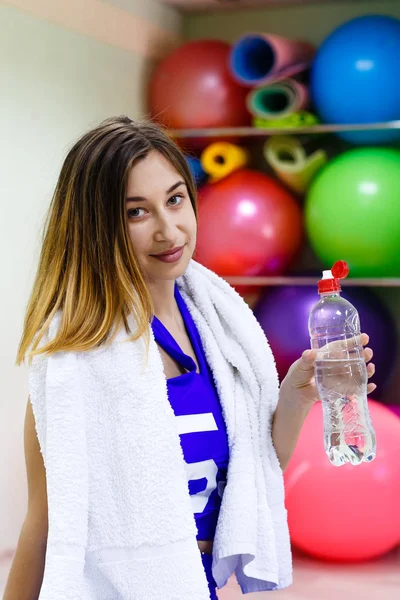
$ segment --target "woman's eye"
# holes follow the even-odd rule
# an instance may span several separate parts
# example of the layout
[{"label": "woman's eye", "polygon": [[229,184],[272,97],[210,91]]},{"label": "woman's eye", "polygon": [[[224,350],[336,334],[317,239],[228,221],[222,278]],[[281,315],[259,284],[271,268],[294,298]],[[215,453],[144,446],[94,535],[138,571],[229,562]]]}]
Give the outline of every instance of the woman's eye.
[{"label": "woman's eye", "polygon": [[182,204],[184,197],[181,195],[175,195],[170,198],[169,198],[168,202],[173,206],[176,206]]},{"label": "woman's eye", "polygon": [[140,208],[136,208],[132,209],[129,209],[127,213],[128,217],[128,218],[132,218],[135,219],[140,217],[143,216],[144,212],[144,209]]}]

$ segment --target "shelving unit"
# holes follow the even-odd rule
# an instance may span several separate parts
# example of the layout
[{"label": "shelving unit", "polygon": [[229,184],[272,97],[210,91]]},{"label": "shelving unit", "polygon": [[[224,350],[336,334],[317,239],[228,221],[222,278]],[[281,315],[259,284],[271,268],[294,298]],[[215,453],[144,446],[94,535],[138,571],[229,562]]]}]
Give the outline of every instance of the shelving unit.
[{"label": "shelving unit", "polygon": [[[242,138],[244,142],[248,140],[258,140],[276,135],[289,135],[293,136],[327,134],[356,131],[400,130],[400,119],[395,121],[365,124],[323,124],[301,127],[267,128],[246,127],[228,128],[180,129],[171,129],[170,134],[178,140],[221,138]],[[259,276],[253,277],[223,276],[231,285],[257,287],[282,286],[305,286],[312,285],[316,286],[320,276],[302,276],[290,275],[284,276]],[[342,281],[343,286],[391,288],[400,288],[400,277],[375,278],[370,277],[362,278],[349,278]]]},{"label": "shelving unit", "polygon": [[246,127],[228,128],[187,129],[173,129],[169,131],[176,139],[205,138],[234,137],[253,138],[266,137],[274,135],[286,135],[319,134],[358,131],[400,130],[400,120],[387,122],[367,124],[347,124],[343,125],[335,124],[321,124],[303,127],[265,128]]},{"label": "shelving unit", "polygon": [[[296,285],[301,286],[306,286],[311,285],[316,286],[321,277],[298,276],[244,277],[232,277],[226,276],[224,277],[231,285],[252,286],[292,286]],[[400,288],[400,278],[349,278],[341,281],[341,285],[346,286],[371,287]]]},{"label": "shelving unit", "polygon": [[[363,12],[361,0],[350,0],[343,9],[336,7],[336,2],[327,0],[238,0],[234,2],[226,0],[158,0],[180,8],[185,15],[185,27],[186,41],[192,41],[203,37],[220,38],[228,42],[233,42],[246,31],[268,31],[290,38],[307,40],[319,47],[328,34],[345,21]],[[346,139],[333,135],[348,132],[360,132],[384,131],[391,140],[384,145],[400,148],[400,119],[395,121],[364,124],[341,124],[325,123],[295,127],[277,127],[259,128],[254,126],[234,128],[173,129],[169,131],[184,149],[198,153],[206,144],[222,139],[247,146],[252,156],[251,168],[259,169],[273,175],[263,156],[262,145],[272,136],[285,135],[298,137],[306,150],[311,153],[321,148],[325,149],[329,160],[353,147]],[[316,292],[322,269],[321,262],[307,242],[299,253],[289,271],[281,276],[244,277],[222,276],[232,285],[247,288],[249,302],[252,302],[258,288],[264,287],[266,292],[274,286],[299,286],[299,293],[302,286],[313,286]],[[350,277],[341,282],[344,292],[353,286],[359,288],[372,288],[378,297],[385,302],[395,318],[397,330],[400,325],[398,307],[400,303],[400,277]],[[400,353],[397,358],[396,373],[383,395],[384,403],[398,403],[400,380]],[[243,21],[238,13],[230,22],[230,9],[235,12],[251,6],[265,9],[272,6],[273,10],[254,13],[249,18],[243,11]],[[307,18],[301,19],[299,6],[313,5],[311,9],[306,9]],[[352,3],[361,5],[360,9],[349,10],[348,4]],[[284,12],[282,8],[292,4],[297,6]],[[190,10],[196,11],[196,16],[190,16]],[[317,6],[327,4],[326,9]],[[299,203],[303,206],[303,200],[299,198]],[[396,8],[395,15],[400,16]],[[194,23],[198,15],[199,21]]]}]

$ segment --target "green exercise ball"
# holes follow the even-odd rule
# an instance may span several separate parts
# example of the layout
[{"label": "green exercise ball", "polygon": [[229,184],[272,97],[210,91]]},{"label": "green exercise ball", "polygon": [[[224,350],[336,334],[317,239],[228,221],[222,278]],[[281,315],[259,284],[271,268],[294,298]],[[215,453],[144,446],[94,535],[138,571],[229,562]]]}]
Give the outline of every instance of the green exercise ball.
[{"label": "green exercise ball", "polygon": [[338,259],[347,261],[350,267],[350,276],[359,277],[393,277],[400,276],[400,151],[387,148],[361,148],[348,151],[335,158],[323,168],[313,181],[306,200],[305,211],[306,228],[311,245],[317,255],[328,268]]}]

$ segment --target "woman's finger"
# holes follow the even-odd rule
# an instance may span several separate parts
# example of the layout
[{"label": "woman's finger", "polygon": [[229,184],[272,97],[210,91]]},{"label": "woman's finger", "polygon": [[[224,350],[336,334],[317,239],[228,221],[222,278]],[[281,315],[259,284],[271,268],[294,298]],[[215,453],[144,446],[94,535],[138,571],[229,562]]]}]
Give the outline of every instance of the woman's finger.
[{"label": "woman's finger", "polygon": [[316,355],[316,351],[311,349],[303,352],[302,356],[291,366],[284,380],[285,381],[290,381],[291,385],[296,388],[300,388],[314,384],[314,364]]},{"label": "woman's finger", "polygon": [[316,351],[311,349],[303,351],[301,358],[295,363],[297,367],[300,371],[310,372],[314,373],[314,364],[316,356]]},{"label": "woman's finger", "polygon": [[338,352],[343,353],[343,351],[347,352],[352,351],[361,346],[366,346],[369,341],[369,336],[363,332],[362,334],[349,338],[337,340],[329,343],[319,348],[319,352],[329,351],[330,352]]},{"label": "woman's finger", "polygon": [[362,333],[353,337],[344,339],[345,340],[340,340],[340,344],[349,350],[355,349],[357,347],[362,346],[366,346],[369,341],[369,337],[366,333]]},{"label": "woman's finger", "polygon": [[365,362],[367,362],[367,363],[372,359],[373,355],[373,350],[370,348],[365,348],[363,352]]},{"label": "woman's finger", "polygon": [[369,378],[370,378],[374,375],[375,371],[375,364],[373,363],[369,363],[367,366],[368,379]]},{"label": "woman's finger", "polygon": [[377,387],[376,384],[372,383],[370,383],[369,385],[368,383],[367,389],[367,393],[368,395],[372,393],[376,388]]}]

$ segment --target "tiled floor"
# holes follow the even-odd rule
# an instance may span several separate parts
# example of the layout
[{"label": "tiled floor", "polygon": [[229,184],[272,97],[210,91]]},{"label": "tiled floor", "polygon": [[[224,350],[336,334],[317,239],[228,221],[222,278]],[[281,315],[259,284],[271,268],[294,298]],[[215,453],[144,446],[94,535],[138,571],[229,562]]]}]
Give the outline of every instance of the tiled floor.
[{"label": "tiled floor", "polygon": [[[219,592],[219,600],[237,600],[242,599],[267,600],[400,600],[400,549],[383,558],[375,561],[358,565],[338,565],[318,562],[301,555],[294,556],[294,583],[290,588],[278,592],[274,592],[272,596],[268,593],[249,594],[243,597],[235,581],[230,581],[224,589]],[[10,565],[4,561],[0,566],[0,596],[1,598]]]}]

